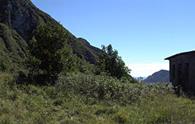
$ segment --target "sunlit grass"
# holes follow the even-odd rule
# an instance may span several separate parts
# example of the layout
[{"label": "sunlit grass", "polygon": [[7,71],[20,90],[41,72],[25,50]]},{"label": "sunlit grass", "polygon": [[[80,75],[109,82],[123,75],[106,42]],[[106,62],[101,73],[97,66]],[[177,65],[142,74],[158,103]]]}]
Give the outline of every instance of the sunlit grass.
[{"label": "sunlit grass", "polygon": [[[27,85],[16,85],[11,75],[7,74],[0,74],[0,124],[18,124],[22,123],[27,124],[158,124],[162,123],[181,124],[193,124],[195,121],[195,103],[194,101],[184,97],[178,97],[174,95],[169,85],[152,85],[121,83],[117,80],[103,76],[99,76],[76,74],[61,78],[60,82],[55,86],[37,86],[29,84]],[[102,96],[102,90],[104,91]]]}]

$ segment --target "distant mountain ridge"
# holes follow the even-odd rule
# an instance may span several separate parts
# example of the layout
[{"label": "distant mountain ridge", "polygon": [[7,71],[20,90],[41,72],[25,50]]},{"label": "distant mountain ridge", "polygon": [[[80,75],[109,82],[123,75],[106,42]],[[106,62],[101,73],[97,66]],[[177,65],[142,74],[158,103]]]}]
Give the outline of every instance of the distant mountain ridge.
[{"label": "distant mountain ridge", "polygon": [[169,71],[167,70],[161,70],[157,72],[156,72],[150,76],[148,77],[144,80],[143,81],[143,82],[148,83],[161,83],[170,82],[169,77]]}]

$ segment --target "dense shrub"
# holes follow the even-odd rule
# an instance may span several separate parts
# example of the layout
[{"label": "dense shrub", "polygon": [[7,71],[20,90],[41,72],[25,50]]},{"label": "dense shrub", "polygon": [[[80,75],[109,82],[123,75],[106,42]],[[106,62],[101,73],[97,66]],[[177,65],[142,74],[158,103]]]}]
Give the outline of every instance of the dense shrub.
[{"label": "dense shrub", "polygon": [[[163,124],[167,123],[176,124],[193,124],[195,121],[195,101],[184,97],[177,98],[172,92],[171,85],[158,84],[156,85],[132,84],[128,82],[119,83],[119,80],[104,76],[100,76],[77,74],[71,74],[65,77],[61,77],[61,81],[55,85],[57,86],[39,86],[28,83],[19,85],[15,83],[12,75],[0,73],[0,124],[16,124],[20,123],[29,124],[69,124],[120,124]],[[104,95],[100,96],[103,88]],[[113,96],[109,94],[114,91]]]},{"label": "dense shrub", "polygon": [[132,77],[130,75],[130,69],[126,66],[124,61],[122,59],[118,54],[118,51],[113,49],[112,46],[113,45],[108,45],[107,47],[103,45],[102,47],[102,51],[103,51],[102,55],[100,55],[99,60],[97,64],[97,73],[105,72],[109,75],[113,77],[115,77],[119,79],[124,78],[130,79],[131,81]]},{"label": "dense shrub", "polygon": [[59,80],[59,82],[56,86],[61,90],[68,90],[74,92],[74,93],[83,95],[89,98],[94,98],[100,100],[107,101],[105,102],[113,101],[124,104],[133,103],[140,100],[140,99],[145,97],[145,95],[161,92],[162,95],[168,93],[166,92],[170,92],[170,88],[166,86],[150,85],[147,86],[143,84],[133,84],[130,82],[120,82],[122,81],[108,76],[104,76],[88,75],[80,73],[77,74],[71,74],[66,76],[62,76]]},{"label": "dense shrub", "polygon": [[32,79],[39,83],[55,83],[58,77],[59,73],[67,71],[71,65],[69,61],[71,55],[70,54],[70,50],[67,46],[67,33],[62,26],[56,26],[51,24],[53,23],[48,23],[50,24],[39,26],[35,33],[34,37],[30,43],[29,51],[30,55],[27,61],[26,60],[27,66],[30,70],[30,75]]}]

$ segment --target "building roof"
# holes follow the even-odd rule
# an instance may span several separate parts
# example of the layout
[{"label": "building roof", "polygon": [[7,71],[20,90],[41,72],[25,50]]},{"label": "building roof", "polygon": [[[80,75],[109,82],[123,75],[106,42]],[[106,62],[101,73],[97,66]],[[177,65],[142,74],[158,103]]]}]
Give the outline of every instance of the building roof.
[{"label": "building roof", "polygon": [[183,55],[191,54],[195,54],[195,51],[188,51],[190,52],[185,52],[179,53],[169,57],[165,58],[165,60],[169,60],[178,56]]}]

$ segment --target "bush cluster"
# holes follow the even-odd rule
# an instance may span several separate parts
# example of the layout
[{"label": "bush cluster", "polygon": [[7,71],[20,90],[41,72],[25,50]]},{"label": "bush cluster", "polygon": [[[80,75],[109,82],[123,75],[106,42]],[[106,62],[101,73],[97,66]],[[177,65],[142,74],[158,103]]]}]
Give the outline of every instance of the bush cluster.
[{"label": "bush cluster", "polygon": [[106,76],[99,76],[79,74],[69,74],[65,77],[61,77],[59,81],[56,85],[46,86],[33,85],[28,83],[19,85],[15,83],[14,78],[10,74],[0,73],[0,124],[16,124],[20,123],[35,124],[82,124],[98,124],[102,123],[109,124],[128,124],[132,123],[145,124],[159,124],[170,123],[172,124],[195,123],[195,106],[194,101],[183,97],[179,98],[172,94],[171,86],[162,84],[154,85],[134,84],[124,81],[120,83],[120,81]]},{"label": "bush cluster", "polygon": [[100,54],[99,60],[97,64],[97,73],[100,73],[105,72],[106,74],[119,79],[124,78],[131,80],[133,79],[130,75],[130,69],[126,66],[124,61],[122,59],[118,54],[118,51],[113,49],[112,45],[111,44],[106,47],[107,46],[102,45],[102,50],[103,52],[101,56]]},{"label": "bush cluster", "polygon": [[118,80],[117,78],[114,78],[107,76],[88,75],[80,73],[76,73],[78,74],[70,74],[66,76],[61,76],[59,80],[59,82],[56,86],[61,90],[65,90],[73,92],[77,94],[80,94],[85,96],[90,99],[91,98],[97,99],[97,100],[106,102],[113,101],[123,104],[128,104],[136,102],[145,97],[145,99],[148,94],[154,94],[159,92],[161,95],[168,93],[166,92],[171,92],[171,88],[167,86],[162,85],[149,85],[147,86],[143,84],[134,84],[130,82],[127,79],[126,83],[125,81]]}]

